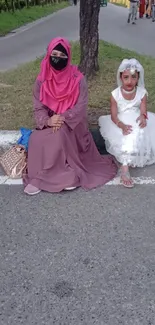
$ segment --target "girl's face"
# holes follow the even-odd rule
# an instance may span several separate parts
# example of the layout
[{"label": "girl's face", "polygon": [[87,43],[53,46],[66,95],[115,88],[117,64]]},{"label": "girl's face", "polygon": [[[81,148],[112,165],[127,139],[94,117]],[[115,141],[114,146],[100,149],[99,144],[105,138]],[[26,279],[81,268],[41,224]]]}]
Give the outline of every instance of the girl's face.
[{"label": "girl's face", "polygon": [[130,70],[124,70],[126,71],[122,72],[121,76],[122,86],[126,91],[131,91],[135,88],[138,83],[139,75],[137,71],[136,70],[134,74],[131,74]]}]

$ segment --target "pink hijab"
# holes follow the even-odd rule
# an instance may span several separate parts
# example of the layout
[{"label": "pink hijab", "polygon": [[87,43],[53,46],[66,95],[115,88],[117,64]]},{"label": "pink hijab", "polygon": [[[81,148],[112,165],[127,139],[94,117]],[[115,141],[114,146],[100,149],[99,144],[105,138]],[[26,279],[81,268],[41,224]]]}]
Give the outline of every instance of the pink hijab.
[{"label": "pink hijab", "polygon": [[[40,90],[40,100],[43,104],[49,108],[57,114],[61,114],[70,108],[71,108],[76,104],[79,94],[80,89],[79,82],[83,77],[82,73],[78,70],[77,66],[71,65],[71,50],[69,42],[63,38],[58,37],[52,40],[49,44],[47,49],[47,53],[44,59],[42,60],[40,73],[36,79],[42,82]],[[68,63],[66,68],[60,71],[58,71],[51,67],[49,60],[52,51],[59,43],[65,48],[68,54]]]}]

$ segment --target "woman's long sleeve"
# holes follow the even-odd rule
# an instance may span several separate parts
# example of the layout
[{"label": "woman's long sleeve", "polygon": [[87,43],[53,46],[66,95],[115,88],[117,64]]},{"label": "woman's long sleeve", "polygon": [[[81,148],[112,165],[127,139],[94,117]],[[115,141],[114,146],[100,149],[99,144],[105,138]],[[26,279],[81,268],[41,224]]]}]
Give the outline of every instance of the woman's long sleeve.
[{"label": "woman's long sleeve", "polygon": [[48,118],[49,120],[48,110],[46,106],[42,104],[39,97],[40,97],[40,90],[41,82],[37,80],[36,81],[34,86],[33,95],[33,108],[34,120],[35,118],[36,125],[38,129],[43,129],[46,125],[47,127]]},{"label": "woman's long sleeve", "polygon": [[79,96],[77,102],[74,107],[67,110],[63,115],[65,118],[65,122],[72,130],[85,118],[87,113],[88,99],[88,90],[87,83],[85,78],[83,78],[80,83],[80,89]]}]

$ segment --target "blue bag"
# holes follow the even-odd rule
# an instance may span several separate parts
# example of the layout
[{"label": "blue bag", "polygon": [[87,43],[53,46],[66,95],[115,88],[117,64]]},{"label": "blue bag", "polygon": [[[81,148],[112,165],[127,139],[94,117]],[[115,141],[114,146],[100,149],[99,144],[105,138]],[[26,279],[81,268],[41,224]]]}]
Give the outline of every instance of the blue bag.
[{"label": "blue bag", "polygon": [[27,152],[28,150],[28,145],[30,136],[32,132],[32,130],[24,128],[21,128],[20,131],[22,135],[19,139],[17,143],[20,145],[23,145],[25,148]]}]

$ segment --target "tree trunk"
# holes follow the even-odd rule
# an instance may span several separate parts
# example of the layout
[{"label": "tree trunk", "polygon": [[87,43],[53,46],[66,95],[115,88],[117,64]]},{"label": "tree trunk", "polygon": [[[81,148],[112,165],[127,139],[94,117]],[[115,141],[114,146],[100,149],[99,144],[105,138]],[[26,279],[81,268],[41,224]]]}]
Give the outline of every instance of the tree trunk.
[{"label": "tree trunk", "polygon": [[10,11],[9,5],[7,0],[5,0],[5,4],[8,11]]},{"label": "tree trunk", "polygon": [[26,8],[29,8],[29,0],[26,0]]},{"label": "tree trunk", "polygon": [[21,8],[19,0],[16,0],[17,9],[19,9],[20,11]]},{"label": "tree trunk", "polygon": [[98,71],[99,67],[98,62],[98,55],[99,35],[98,26],[99,22],[100,0],[80,0],[80,45],[81,51],[80,70],[88,77],[94,75],[96,71]]},{"label": "tree trunk", "polygon": [[13,14],[15,11],[15,7],[14,0],[11,0],[11,8]]}]

